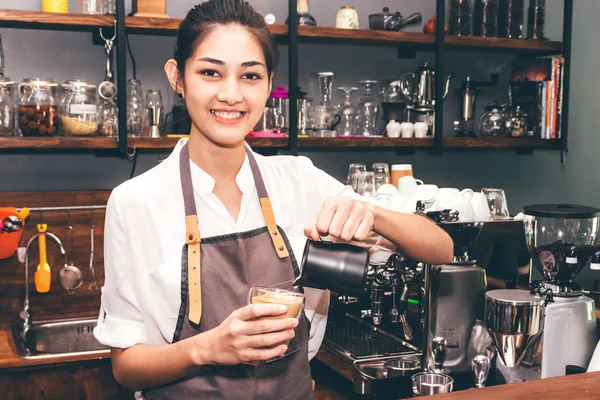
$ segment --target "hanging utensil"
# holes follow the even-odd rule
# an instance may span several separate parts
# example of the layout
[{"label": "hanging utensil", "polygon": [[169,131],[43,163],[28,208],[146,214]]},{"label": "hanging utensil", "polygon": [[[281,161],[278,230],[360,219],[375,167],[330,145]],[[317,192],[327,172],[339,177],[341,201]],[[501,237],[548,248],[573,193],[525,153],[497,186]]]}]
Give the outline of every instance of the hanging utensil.
[{"label": "hanging utensil", "polygon": [[[59,271],[58,276],[58,280],[60,284],[69,294],[73,294],[83,283],[81,270],[71,262],[69,265],[67,262],[67,254],[70,254],[65,252],[65,263],[63,268]],[[70,222],[70,210],[67,210],[67,234],[71,233],[70,234],[70,253],[73,254],[73,228]]]},{"label": "hanging utensil", "polygon": [[113,33],[112,37],[108,38],[104,36],[102,28],[99,28],[100,36],[105,42],[106,69],[105,76],[105,80],[101,82],[98,88],[98,92],[101,97],[106,100],[111,100],[115,97],[117,92],[116,87],[114,83],[114,77],[112,67],[112,53],[114,41],[116,37],[116,22],[115,20]]},{"label": "hanging utensil", "polygon": [[89,270],[91,275],[91,279],[90,283],[88,287],[89,290],[98,290],[98,288],[95,277],[95,265],[94,242],[94,232],[93,215],[93,211],[94,210],[90,209],[90,243],[91,241],[90,250],[90,255]]},{"label": "hanging utensil", "polygon": [[34,277],[36,290],[40,293],[45,293],[50,290],[51,274],[51,270],[50,266],[47,261],[46,242],[46,233],[48,225],[43,223],[37,225],[37,229],[39,233],[43,233],[38,237],[39,251],[39,263]]}]

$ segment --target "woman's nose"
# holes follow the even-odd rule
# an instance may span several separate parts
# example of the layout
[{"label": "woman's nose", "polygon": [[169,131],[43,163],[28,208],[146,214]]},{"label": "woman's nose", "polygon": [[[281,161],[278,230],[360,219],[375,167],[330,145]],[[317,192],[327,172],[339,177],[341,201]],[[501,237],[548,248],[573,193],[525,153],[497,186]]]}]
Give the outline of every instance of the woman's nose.
[{"label": "woman's nose", "polygon": [[242,102],[243,98],[241,92],[238,80],[236,79],[227,79],[223,81],[223,85],[220,91],[217,96],[218,101],[226,102],[229,105],[234,105],[238,103]]}]

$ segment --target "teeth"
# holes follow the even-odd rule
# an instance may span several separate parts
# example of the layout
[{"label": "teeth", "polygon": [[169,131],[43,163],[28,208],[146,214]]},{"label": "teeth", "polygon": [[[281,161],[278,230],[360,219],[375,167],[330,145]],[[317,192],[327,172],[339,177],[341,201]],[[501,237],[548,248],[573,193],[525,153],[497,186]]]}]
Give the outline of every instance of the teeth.
[{"label": "teeth", "polygon": [[210,113],[220,118],[227,119],[235,119],[240,118],[244,114],[241,112],[219,112],[212,110],[211,109]]}]

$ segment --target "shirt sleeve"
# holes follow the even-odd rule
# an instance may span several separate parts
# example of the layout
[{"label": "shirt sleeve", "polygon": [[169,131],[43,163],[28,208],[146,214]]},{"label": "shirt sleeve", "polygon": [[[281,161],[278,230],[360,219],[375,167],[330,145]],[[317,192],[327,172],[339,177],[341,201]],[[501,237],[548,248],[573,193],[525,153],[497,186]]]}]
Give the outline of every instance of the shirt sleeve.
[{"label": "shirt sleeve", "polygon": [[94,335],[99,342],[110,347],[121,348],[127,348],[139,343],[146,343],[146,333],[144,320],[137,294],[135,275],[133,271],[132,255],[122,214],[120,209],[122,205],[118,197],[118,188],[113,191],[107,205],[105,222],[104,247],[105,284],[102,289],[101,306],[97,325],[94,331]]}]

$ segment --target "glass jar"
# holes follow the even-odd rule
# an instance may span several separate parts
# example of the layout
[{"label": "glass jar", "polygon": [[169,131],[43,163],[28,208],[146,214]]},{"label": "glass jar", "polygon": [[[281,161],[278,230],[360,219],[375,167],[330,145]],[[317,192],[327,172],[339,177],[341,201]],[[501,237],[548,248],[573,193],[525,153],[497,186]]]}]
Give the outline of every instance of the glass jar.
[{"label": "glass jar", "polygon": [[100,14],[102,9],[102,4],[103,0],[79,0],[80,6],[80,12],[83,14]]},{"label": "glass jar", "polygon": [[506,19],[507,20],[503,21],[507,38],[519,39],[523,39],[524,23],[524,0],[503,0],[506,4]]},{"label": "glass jar", "polygon": [[64,110],[61,110],[61,124],[63,134],[67,136],[85,136],[96,135],[98,128],[97,103],[97,89],[95,83],[91,81],[72,80],[74,81],[69,81],[67,85],[63,85],[63,104]]},{"label": "glass jar", "polygon": [[266,105],[272,109],[274,117],[274,132],[277,133],[288,132],[289,128],[289,93],[284,86],[277,86],[276,90],[272,91],[271,96]]},{"label": "glass jar", "polygon": [[14,107],[13,92],[14,82],[5,77],[0,77],[0,136],[10,136],[14,134]]},{"label": "glass jar", "polygon": [[127,134],[131,137],[137,137],[142,136],[145,112],[143,98],[143,93],[141,81],[137,80],[129,79],[127,85]]},{"label": "glass jar", "polygon": [[58,86],[55,81],[35,78],[25,78],[19,85],[19,127],[20,131],[23,136],[55,136],[57,132],[59,109],[58,111],[57,90]]},{"label": "glass jar", "polygon": [[116,104],[113,99],[102,99],[99,104],[98,111],[98,133],[103,136],[110,137],[118,137],[118,108]]},{"label": "glass jar", "polygon": [[466,36],[471,35],[472,25],[471,21],[472,15],[472,0],[448,0],[448,33],[451,35]]},{"label": "glass jar", "polygon": [[528,136],[528,124],[527,115],[522,112],[520,106],[516,106],[516,108],[511,118],[509,125],[510,136],[515,137],[524,137]]},{"label": "glass jar", "polygon": [[530,0],[528,12],[528,21],[527,38],[530,39],[539,39],[537,40],[545,39],[544,35],[545,19],[545,0]]},{"label": "glass jar", "polygon": [[498,27],[499,21],[498,16],[499,0],[482,0],[481,5],[481,14],[479,18],[481,22],[480,33],[482,37],[498,37]]},{"label": "glass jar", "polygon": [[481,116],[479,120],[479,131],[482,136],[503,136],[506,134],[507,124],[507,117],[504,106],[496,102],[486,105],[485,110],[486,110]]}]

